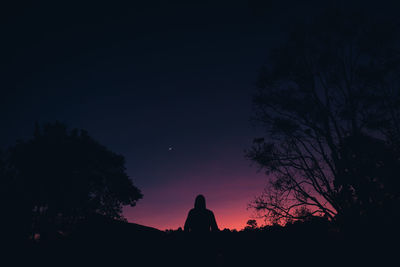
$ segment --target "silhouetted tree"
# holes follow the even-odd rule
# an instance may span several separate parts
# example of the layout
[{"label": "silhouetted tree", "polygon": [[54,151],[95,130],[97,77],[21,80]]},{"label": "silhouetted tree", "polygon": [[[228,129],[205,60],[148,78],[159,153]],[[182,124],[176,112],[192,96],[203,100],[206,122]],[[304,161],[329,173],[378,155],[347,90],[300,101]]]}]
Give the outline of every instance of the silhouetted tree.
[{"label": "silhouetted tree", "polygon": [[122,219],[122,205],[134,206],[142,196],[140,190],[133,185],[132,181],[126,173],[124,157],[112,152],[91,138],[86,131],[74,129],[69,132],[64,124],[58,123],[48,123],[42,127],[36,126],[33,138],[26,141],[20,141],[14,146],[10,148],[9,157],[9,163],[16,172],[15,179],[18,183],[19,191],[23,192],[26,207],[31,211],[33,231],[39,232],[44,236],[46,231],[57,228],[70,226],[92,214],[99,214],[116,219]]},{"label": "silhouetted tree", "polygon": [[309,23],[300,23],[289,33],[287,41],[272,53],[269,61],[261,73],[258,85],[259,90],[254,97],[257,122],[267,129],[266,138],[255,138],[253,147],[246,155],[265,169],[270,180],[263,194],[255,199],[252,207],[264,213],[273,222],[283,223],[289,220],[295,220],[303,217],[302,209],[308,209],[307,216],[316,215],[325,216],[331,220],[354,220],[349,217],[376,212],[378,207],[392,207],[399,199],[398,179],[399,175],[399,134],[400,102],[399,71],[398,28],[392,22],[363,15],[356,12],[343,12],[336,10],[316,18]]},{"label": "silhouetted tree", "polygon": [[257,221],[253,219],[251,219],[247,221],[246,225],[245,230],[252,230],[257,229],[258,225],[257,226]]}]

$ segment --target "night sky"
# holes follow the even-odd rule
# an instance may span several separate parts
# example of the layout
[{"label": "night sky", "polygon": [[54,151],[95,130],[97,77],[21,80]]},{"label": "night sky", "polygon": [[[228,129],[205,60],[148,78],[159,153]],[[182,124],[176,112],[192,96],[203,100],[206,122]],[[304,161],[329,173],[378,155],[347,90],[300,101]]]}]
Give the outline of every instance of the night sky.
[{"label": "night sky", "polygon": [[220,228],[242,228],[253,213],[246,209],[250,201],[261,192],[266,182],[266,177],[245,158],[244,150],[250,147],[253,138],[262,132],[251,124],[251,100],[260,67],[265,63],[269,50],[279,43],[282,29],[290,26],[295,17],[301,17],[320,8],[309,1],[275,4],[271,1],[208,1],[173,3],[166,1],[144,1],[148,4],[112,5],[102,4],[82,5],[39,3],[22,4],[4,7],[1,14],[2,52],[1,68],[2,78],[0,117],[2,124],[0,149],[14,144],[17,138],[27,139],[32,135],[34,123],[61,121],[71,128],[84,128],[98,141],[113,151],[125,156],[127,172],[145,196],[135,208],[125,208],[124,214],[129,221],[162,229],[182,227],[188,211],[192,208],[195,196],[200,193],[205,194],[208,208],[213,210]]}]

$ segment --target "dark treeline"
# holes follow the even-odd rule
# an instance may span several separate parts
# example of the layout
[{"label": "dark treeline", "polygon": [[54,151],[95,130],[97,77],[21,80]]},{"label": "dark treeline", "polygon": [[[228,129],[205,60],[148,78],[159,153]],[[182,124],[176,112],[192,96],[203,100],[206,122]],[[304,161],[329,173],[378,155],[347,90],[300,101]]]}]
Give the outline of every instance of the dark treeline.
[{"label": "dark treeline", "polygon": [[385,243],[391,239],[387,236],[376,237],[370,236],[350,235],[341,233],[329,221],[319,218],[307,221],[290,223],[285,226],[276,225],[245,229],[240,231],[225,229],[221,231],[200,235],[192,235],[181,230],[160,231],[155,229],[99,216],[79,225],[73,234],[56,239],[33,243],[18,252],[18,262],[35,266],[50,266],[56,262],[67,265],[92,266],[140,265],[153,266],[165,265],[170,266],[226,266],[275,265],[283,266],[328,264],[332,266],[368,264],[372,262],[387,264],[395,258],[396,248],[392,243]]}]

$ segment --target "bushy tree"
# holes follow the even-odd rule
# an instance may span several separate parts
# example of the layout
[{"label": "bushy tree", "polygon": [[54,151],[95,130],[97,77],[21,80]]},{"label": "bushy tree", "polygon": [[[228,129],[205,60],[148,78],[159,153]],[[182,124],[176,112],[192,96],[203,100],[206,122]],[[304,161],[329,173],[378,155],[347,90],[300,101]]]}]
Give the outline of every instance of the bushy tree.
[{"label": "bushy tree", "polygon": [[257,226],[257,221],[253,219],[249,219],[251,220],[248,220],[244,229],[247,230],[253,230],[257,229],[258,225]]},{"label": "bushy tree", "polygon": [[34,231],[43,232],[58,227],[68,227],[93,214],[100,214],[115,219],[123,219],[122,212],[122,205],[135,206],[136,202],[142,197],[140,190],[134,186],[126,171],[124,157],[109,150],[89,136],[86,131],[74,129],[69,132],[64,124],[58,123],[47,123],[42,127],[36,126],[33,138],[26,141],[20,141],[14,146],[10,148],[8,159],[10,166],[15,172],[14,180],[18,182],[18,189],[23,195],[25,205],[31,212],[31,218]]},{"label": "bushy tree", "polygon": [[288,35],[287,41],[273,51],[267,65],[262,70],[254,100],[257,122],[266,129],[266,136],[254,139],[254,145],[246,154],[267,172],[269,182],[263,194],[256,198],[253,207],[264,214],[272,222],[283,223],[301,218],[301,209],[308,209],[307,216],[314,215],[324,216],[332,220],[359,221],[382,208],[387,211],[399,203],[399,143],[400,93],[399,72],[400,60],[397,23],[364,15],[356,12],[334,10],[305,23],[299,23]]}]

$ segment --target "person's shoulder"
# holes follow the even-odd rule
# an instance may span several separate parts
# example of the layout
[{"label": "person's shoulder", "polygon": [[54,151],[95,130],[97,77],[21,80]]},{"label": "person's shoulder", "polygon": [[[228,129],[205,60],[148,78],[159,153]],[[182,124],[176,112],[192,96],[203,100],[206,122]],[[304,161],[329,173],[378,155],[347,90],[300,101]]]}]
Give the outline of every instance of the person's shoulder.
[{"label": "person's shoulder", "polygon": [[210,215],[214,215],[212,211],[208,209],[206,209],[206,212]]},{"label": "person's shoulder", "polygon": [[193,208],[189,210],[189,214],[191,214],[195,212],[195,209]]}]

